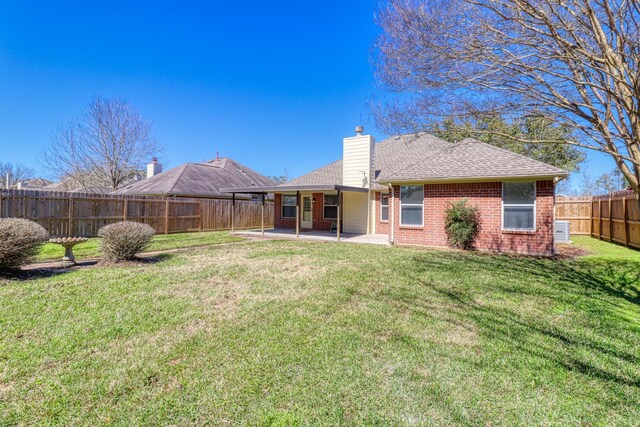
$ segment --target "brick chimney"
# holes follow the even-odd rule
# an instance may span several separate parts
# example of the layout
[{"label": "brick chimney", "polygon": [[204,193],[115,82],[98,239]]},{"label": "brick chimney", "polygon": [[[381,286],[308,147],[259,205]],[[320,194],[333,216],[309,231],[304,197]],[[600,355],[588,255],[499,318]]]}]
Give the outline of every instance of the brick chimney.
[{"label": "brick chimney", "polygon": [[344,138],[343,143],[343,185],[348,186],[364,188],[371,188],[372,182],[374,175],[374,159],[375,139],[370,135],[363,135],[364,128],[361,126],[356,126],[356,136]]},{"label": "brick chimney", "polygon": [[147,178],[149,178],[154,176],[162,172],[162,164],[158,163],[158,159],[156,157],[152,157],[152,162],[147,164]]}]

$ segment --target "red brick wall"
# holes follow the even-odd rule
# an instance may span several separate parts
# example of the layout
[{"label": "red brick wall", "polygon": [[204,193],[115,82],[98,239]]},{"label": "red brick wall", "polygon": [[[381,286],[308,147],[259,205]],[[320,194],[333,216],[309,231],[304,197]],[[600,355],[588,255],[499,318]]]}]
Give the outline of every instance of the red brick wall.
[{"label": "red brick wall", "polygon": [[[501,182],[452,184],[425,184],[424,217],[424,227],[399,227],[399,187],[395,187],[395,199],[389,201],[395,205],[395,242],[399,244],[411,244],[437,246],[447,246],[447,239],[444,227],[444,213],[450,202],[461,199],[467,199],[470,205],[476,206],[480,208],[481,230],[475,245],[476,249],[504,252],[513,252],[544,255],[551,255],[553,251],[553,222],[554,190],[553,181],[539,181],[536,186],[536,232],[501,231],[502,215],[502,186]],[[319,230],[329,230],[332,220],[323,220],[323,193],[314,193],[315,202],[313,206],[313,228]],[[281,219],[281,194],[275,194],[275,228],[295,228],[295,219]],[[380,193],[376,192],[375,200],[376,234],[390,234],[390,222],[380,222]],[[389,211],[390,218],[393,210],[390,204]]]},{"label": "red brick wall", "polygon": [[[325,220],[323,217],[324,200],[323,193],[313,193],[313,213],[312,211],[313,219],[313,230],[330,230],[332,222],[336,221],[331,219]],[[295,218],[281,218],[282,210],[282,194],[275,194],[274,200],[275,206],[275,214],[274,221],[275,228],[295,228]],[[341,205],[343,198],[341,195]]]},{"label": "red brick wall", "polygon": [[[380,221],[381,205],[381,192],[375,192],[375,213],[374,211],[375,218],[375,234],[389,234],[391,229],[390,221]],[[389,203],[389,220],[391,217],[391,206]]]},{"label": "red brick wall", "polygon": [[[470,205],[477,206],[480,210],[481,230],[475,244],[476,249],[504,252],[512,252],[542,255],[552,255],[554,250],[553,231],[554,187],[553,181],[538,181],[536,187],[536,232],[518,231],[502,231],[502,186],[500,182],[451,184],[425,184],[424,189],[424,227],[400,227],[399,222],[399,187],[395,187],[395,242],[399,244],[411,244],[441,246],[447,246],[447,238],[444,227],[444,213],[450,202],[461,199],[467,199]],[[376,214],[379,215],[379,193],[376,198]]]},{"label": "red brick wall", "polygon": [[274,196],[274,228],[295,228],[295,218],[282,218],[282,194],[277,194],[277,192]]}]

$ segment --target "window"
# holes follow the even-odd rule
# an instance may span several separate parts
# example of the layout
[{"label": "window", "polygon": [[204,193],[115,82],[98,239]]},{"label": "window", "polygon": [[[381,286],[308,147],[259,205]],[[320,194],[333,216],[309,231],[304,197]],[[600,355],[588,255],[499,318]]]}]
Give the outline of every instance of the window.
[{"label": "window", "polygon": [[338,198],[338,194],[324,194],[323,215],[324,219],[337,219]]},{"label": "window", "polygon": [[409,185],[400,187],[400,226],[423,226],[423,212],[424,190],[423,185]]},{"label": "window", "polygon": [[503,185],[503,229],[508,230],[535,230],[535,201],[536,197],[535,182],[506,183],[506,181]]},{"label": "window", "polygon": [[296,218],[296,195],[283,195],[282,202],[282,218]]},{"label": "window", "polygon": [[381,193],[380,206],[380,220],[383,221],[388,221],[389,219],[389,194],[383,193]]}]

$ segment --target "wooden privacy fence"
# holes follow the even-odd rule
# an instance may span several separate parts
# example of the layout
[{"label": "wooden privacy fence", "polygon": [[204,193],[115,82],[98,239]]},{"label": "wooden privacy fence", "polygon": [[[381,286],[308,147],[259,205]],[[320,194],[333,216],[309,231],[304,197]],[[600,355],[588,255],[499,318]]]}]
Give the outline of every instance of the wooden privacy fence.
[{"label": "wooden privacy fence", "polygon": [[591,218],[592,220],[591,205],[592,197],[569,197],[559,196],[556,198],[555,211],[555,220],[567,220],[570,224],[570,234],[577,235],[589,235],[591,232]]},{"label": "wooden privacy fence", "polygon": [[556,220],[569,220],[572,234],[585,234],[602,239],[640,249],[640,210],[638,206],[637,196],[631,191],[622,191],[607,195],[584,198],[564,198],[558,197],[556,201]]},{"label": "wooden privacy fence", "polygon": [[[171,198],[58,192],[29,190],[0,190],[0,218],[14,217],[30,219],[42,225],[52,237],[69,236],[78,236],[91,237],[96,236],[99,229],[106,225],[126,220],[145,223],[154,228],[156,232],[165,234],[182,232],[224,230],[232,228],[232,200],[223,199]],[[235,200],[234,221],[235,229],[261,228],[262,223],[262,202]],[[273,227],[274,215],[273,203],[267,202],[264,206],[264,219],[265,227]]]}]

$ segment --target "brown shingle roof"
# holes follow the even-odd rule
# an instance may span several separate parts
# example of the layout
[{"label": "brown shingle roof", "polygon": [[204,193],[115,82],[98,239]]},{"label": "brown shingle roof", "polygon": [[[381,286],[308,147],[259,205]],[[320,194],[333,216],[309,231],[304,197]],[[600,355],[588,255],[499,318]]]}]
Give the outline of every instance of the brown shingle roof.
[{"label": "brown shingle roof", "polygon": [[114,194],[165,195],[223,198],[228,198],[231,194],[220,192],[221,188],[230,187],[275,186],[274,182],[260,173],[254,171],[229,158],[221,158],[205,163],[187,163],[117,190]]},{"label": "brown shingle roof", "polygon": [[[513,152],[471,139],[467,139],[456,143],[450,143],[427,133],[418,133],[391,137],[375,145],[376,188],[381,188],[380,183],[408,181],[431,181],[475,179],[494,179],[524,177],[541,177],[566,176],[569,172]],[[285,185],[317,185],[342,183],[342,160],[338,160],[293,180]]]}]

